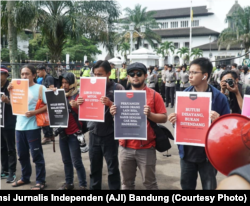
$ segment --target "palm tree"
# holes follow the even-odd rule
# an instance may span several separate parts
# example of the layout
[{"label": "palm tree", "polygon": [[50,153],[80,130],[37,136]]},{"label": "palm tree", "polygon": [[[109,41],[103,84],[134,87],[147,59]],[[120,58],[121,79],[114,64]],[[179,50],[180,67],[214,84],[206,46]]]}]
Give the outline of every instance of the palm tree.
[{"label": "palm tree", "polygon": [[190,57],[189,52],[189,48],[185,47],[181,47],[183,48],[179,48],[177,52],[178,55],[179,53],[179,55],[183,60],[185,63],[189,61],[190,58],[189,55]]},{"label": "palm tree", "polygon": [[125,25],[121,27],[125,30],[125,31],[120,34],[117,35],[118,39],[118,41],[117,39],[118,44],[126,41],[130,38],[130,36],[127,31],[129,30],[129,24],[134,23],[135,25],[135,31],[140,32],[140,27],[144,25],[145,27],[146,25],[146,30],[143,36],[138,35],[138,33],[134,32],[133,37],[133,38],[136,42],[136,49],[138,49],[142,45],[142,41],[143,39],[147,41],[151,46],[153,49],[155,46],[155,42],[160,43],[161,41],[161,37],[150,29],[153,28],[159,28],[158,24],[153,17],[155,13],[154,11],[147,12],[147,7],[142,8],[142,6],[138,4],[137,4],[134,9],[126,8],[124,9],[126,18],[119,21],[121,22],[118,22]]},{"label": "palm tree", "polygon": [[174,43],[172,42],[167,41],[163,43],[160,45],[160,47],[164,55],[163,57],[165,57],[165,56],[170,54],[170,53],[174,54],[175,48]]},{"label": "palm tree", "polygon": [[[243,9],[240,9],[236,10],[231,16],[227,16],[227,17],[226,21],[230,22],[231,27],[228,28],[223,30],[219,37],[218,44],[220,50],[221,46],[226,46],[229,50],[231,45],[239,44],[243,44],[245,49],[245,53],[249,52],[250,44],[250,6],[247,7]],[[245,58],[249,58],[249,54],[245,56],[247,57]]]},{"label": "palm tree", "polygon": [[130,50],[130,44],[126,42],[122,43],[122,44],[118,46],[118,52],[121,52],[122,56],[123,54],[125,59],[127,62],[127,52],[131,51]]},{"label": "palm tree", "polygon": [[194,58],[202,57],[203,55],[203,51],[198,48],[193,48],[195,49],[192,49],[191,53],[191,57],[194,56]]},{"label": "palm tree", "polygon": [[165,57],[165,53],[163,49],[160,47],[159,48],[155,48],[154,50],[157,54],[161,54],[163,58]]}]

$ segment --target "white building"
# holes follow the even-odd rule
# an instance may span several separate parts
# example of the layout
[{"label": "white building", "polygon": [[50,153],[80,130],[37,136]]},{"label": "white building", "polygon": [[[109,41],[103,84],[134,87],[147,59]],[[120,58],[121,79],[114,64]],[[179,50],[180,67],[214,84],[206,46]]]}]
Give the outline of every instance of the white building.
[{"label": "white building", "polygon": [[[231,15],[235,10],[241,7],[236,0],[233,5],[228,4],[229,1],[223,1],[224,5],[221,5],[221,1],[211,0],[207,0],[207,5],[195,7],[193,7],[192,39],[191,44],[191,48],[200,48],[203,52],[203,56],[209,58],[213,61],[227,58],[238,57],[244,49],[241,45],[236,45],[227,50],[222,48],[218,51],[217,41],[221,32],[231,24],[225,21],[227,15]],[[176,54],[177,50],[182,47],[190,47],[190,7],[185,8],[168,9],[160,10],[156,10],[154,17],[160,26],[160,29],[152,29],[161,36],[162,42],[171,41],[175,44],[175,54],[170,54],[169,56],[161,57],[159,60],[159,66],[163,66],[165,63],[178,65],[183,64],[183,59]],[[102,50],[102,54],[96,57],[96,59],[108,59],[108,51],[100,46],[99,49]],[[241,64],[243,58],[233,60],[221,61],[220,63],[227,64],[236,63]],[[143,47],[151,50],[155,50],[145,41]],[[117,52],[117,47],[115,47],[115,57],[120,56],[124,61],[124,57]],[[209,57],[210,51],[210,45],[212,56]],[[220,62],[213,62],[214,66]],[[134,45],[132,49],[134,51]]]}]

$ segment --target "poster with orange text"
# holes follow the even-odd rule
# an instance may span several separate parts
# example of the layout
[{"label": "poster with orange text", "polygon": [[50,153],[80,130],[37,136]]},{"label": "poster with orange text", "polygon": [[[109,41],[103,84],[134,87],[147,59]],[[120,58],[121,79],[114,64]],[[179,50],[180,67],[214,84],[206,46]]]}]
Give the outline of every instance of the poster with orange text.
[{"label": "poster with orange text", "polygon": [[12,79],[11,83],[13,87],[10,91],[11,103],[12,107],[13,115],[18,115],[25,116],[25,113],[29,111],[28,106],[28,96],[29,80],[27,79]]},{"label": "poster with orange text", "polygon": [[105,105],[102,104],[100,100],[102,96],[106,96],[106,84],[107,78],[105,77],[81,77],[80,82],[80,92],[79,96],[80,96],[84,99],[84,103],[83,104],[79,106],[79,120],[84,121],[103,122],[106,120],[104,119],[105,113]]},{"label": "poster with orange text", "polygon": [[205,146],[205,140],[206,134],[211,123],[210,117],[212,92],[176,92],[176,101],[175,110],[177,115],[175,127],[175,144],[187,145],[196,146]]}]

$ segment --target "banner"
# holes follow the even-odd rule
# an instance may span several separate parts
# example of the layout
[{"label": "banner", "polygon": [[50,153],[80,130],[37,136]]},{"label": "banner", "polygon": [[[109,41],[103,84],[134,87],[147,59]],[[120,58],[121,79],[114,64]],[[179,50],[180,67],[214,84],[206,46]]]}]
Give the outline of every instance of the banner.
[{"label": "banner", "polygon": [[5,104],[6,103],[2,102],[1,98],[3,97],[1,96],[5,94],[2,92],[0,92],[0,127],[4,127],[4,116]]},{"label": "banner", "polygon": [[104,119],[105,113],[105,107],[106,106],[101,103],[100,99],[102,96],[106,96],[106,84],[107,78],[105,77],[81,77],[80,82],[80,96],[86,101],[81,105],[79,107],[79,120],[84,121],[104,122],[106,120]]},{"label": "banner", "polygon": [[25,113],[29,111],[28,106],[28,101],[29,95],[28,97],[29,80],[27,79],[12,79],[11,83],[14,89],[10,90],[10,97],[12,108],[13,115],[18,115],[25,116]]},{"label": "banner", "polygon": [[242,115],[246,116],[246,117],[250,118],[250,95],[244,95],[243,104],[242,111]]},{"label": "banner", "polygon": [[177,116],[177,120],[175,126],[175,144],[187,145],[198,146],[205,146],[205,140],[206,134],[211,123],[210,116],[211,106],[212,92],[176,92],[176,104],[175,109]]},{"label": "banner", "polygon": [[50,126],[50,127],[54,128],[53,127],[59,128],[58,127],[64,128],[68,128],[68,118],[69,120],[68,104],[66,98],[64,89],[59,89],[55,91],[55,92],[51,90],[46,90],[45,93],[46,98],[47,102],[47,108],[49,116]]},{"label": "banner", "polygon": [[118,91],[114,91],[114,103],[117,107],[117,111],[115,115],[114,124],[115,139],[128,139],[147,140],[147,118],[145,114],[144,113],[144,107],[146,104],[146,91],[138,91],[130,90],[128,91],[120,90]]}]

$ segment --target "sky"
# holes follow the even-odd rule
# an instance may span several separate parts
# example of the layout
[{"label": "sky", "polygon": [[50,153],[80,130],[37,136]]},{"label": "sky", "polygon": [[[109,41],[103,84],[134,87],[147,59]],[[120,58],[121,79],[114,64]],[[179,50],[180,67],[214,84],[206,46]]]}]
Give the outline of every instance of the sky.
[{"label": "sky", "polygon": [[[134,8],[136,4],[139,4],[143,6],[141,7],[147,7],[147,11],[152,10],[158,10],[175,8],[190,7],[191,5],[191,0],[117,0],[119,3],[121,7],[121,11],[122,10],[127,7],[132,8]],[[207,4],[207,0],[192,0],[192,6],[204,6]],[[233,5],[235,2],[235,0],[215,0],[222,5],[221,9],[223,9],[223,4],[229,4]],[[243,7],[250,6],[250,0],[238,0],[238,3]],[[124,17],[124,13],[123,11],[122,17]]]}]

